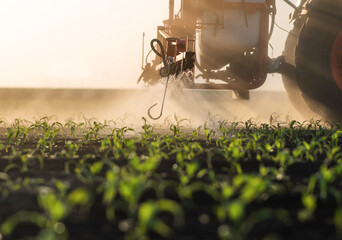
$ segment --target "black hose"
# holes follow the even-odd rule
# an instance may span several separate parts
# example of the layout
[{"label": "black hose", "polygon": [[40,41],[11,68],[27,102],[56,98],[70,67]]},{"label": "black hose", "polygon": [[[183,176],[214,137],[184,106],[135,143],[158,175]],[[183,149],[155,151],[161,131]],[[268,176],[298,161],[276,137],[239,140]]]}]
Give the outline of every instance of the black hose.
[{"label": "black hose", "polygon": [[[161,57],[164,65],[164,67],[160,69],[160,75],[163,77],[167,77],[163,98],[162,104],[161,108],[160,113],[157,117],[153,117],[151,113],[152,108],[154,108],[157,104],[157,103],[151,106],[148,110],[148,115],[151,119],[156,120],[160,119],[163,114],[163,112],[165,101],[168,86],[169,78],[170,80],[171,63],[169,59],[167,62],[165,51],[163,46],[160,40],[156,39],[153,39],[151,42],[151,46],[152,50],[157,56]],[[155,43],[157,43],[158,44],[160,48],[160,52],[157,50],[154,44]],[[162,71],[166,69],[167,69],[167,73],[165,74],[164,75]]]},{"label": "black hose", "polygon": [[[150,44],[153,52],[158,56],[161,57],[163,62],[165,68],[168,64],[167,63],[165,51],[163,46],[160,40],[156,39],[153,39]],[[157,43],[159,46],[161,50],[161,52],[160,52],[155,48],[154,43]]]}]

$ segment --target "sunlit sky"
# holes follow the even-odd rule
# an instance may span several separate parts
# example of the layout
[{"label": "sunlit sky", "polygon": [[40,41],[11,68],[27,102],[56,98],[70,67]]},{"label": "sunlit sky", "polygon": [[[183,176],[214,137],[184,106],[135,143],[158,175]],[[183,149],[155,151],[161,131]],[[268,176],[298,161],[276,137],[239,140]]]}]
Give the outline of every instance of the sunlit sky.
[{"label": "sunlit sky", "polygon": [[[112,0],[0,0],[0,87],[41,87],[94,88],[119,88],[136,87],[136,81],[141,71],[141,54],[142,33],[146,31],[146,50],[149,46],[148,41],[156,36],[156,26],[168,17],[168,0],[128,0],[124,1]],[[282,1],[278,1],[277,5],[278,9],[277,23],[286,29],[290,29],[289,18],[292,9]],[[274,47],[273,56],[281,55],[287,33],[276,28],[271,43]],[[270,76],[262,89],[271,90],[282,90],[282,83],[278,76]]]}]

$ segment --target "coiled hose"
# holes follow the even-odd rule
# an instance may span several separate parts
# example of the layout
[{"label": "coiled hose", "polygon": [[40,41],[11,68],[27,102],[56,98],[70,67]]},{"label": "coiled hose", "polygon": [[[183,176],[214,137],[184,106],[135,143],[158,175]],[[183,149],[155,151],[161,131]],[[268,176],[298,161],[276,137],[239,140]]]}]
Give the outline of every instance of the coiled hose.
[{"label": "coiled hose", "polygon": [[[160,40],[156,39],[153,39],[150,44],[153,52],[162,59],[164,66],[165,67],[160,70],[160,75],[163,77],[167,77],[167,81],[166,81],[163,99],[161,108],[160,113],[158,117],[153,117],[151,114],[151,109],[155,107],[158,103],[156,103],[149,108],[148,111],[148,115],[151,119],[156,120],[160,119],[163,113],[164,106],[167,89],[170,75],[171,61],[166,59],[166,56],[164,48]],[[154,43],[157,43],[158,46],[159,44],[160,52],[157,50],[154,44]],[[167,70],[167,74],[165,75],[166,74],[162,71],[166,68]]]},{"label": "coiled hose", "polygon": [[[165,51],[163,46],[160,40],[156,39],[153,39],[150,44],[151,46],[152,51],[158,56],[161,58],[165,67],[168,65],[167,63]],[[157,43],[158,46],[159,44],[160,52],[157,50],[154,44],[154,43]]]}]

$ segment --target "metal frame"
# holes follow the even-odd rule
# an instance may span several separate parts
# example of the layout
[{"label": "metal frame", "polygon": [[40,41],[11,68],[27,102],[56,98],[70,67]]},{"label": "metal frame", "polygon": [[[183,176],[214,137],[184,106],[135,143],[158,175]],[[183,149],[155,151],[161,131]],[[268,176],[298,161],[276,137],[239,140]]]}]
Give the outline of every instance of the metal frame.
[{"label": "metal frame", "polygon": [[[238,3],[229,3],[222,0],[216,0],[215,7],[221,7],[223,12],[226,9],[244,9],[247,11],[262,11],[260,22],[259,39],[259,45],[257,46],[258,52],[258,73],[251,79],[249,81],[239,80],[232,81],[225,84],[218,84],[216,88],[212,83],[199,84],[195,84],[196,87],[201,88],[205,88],[206,85],[208,89],[221,89],[240,90],[244,89],[248,90],[255,89],[263,85],[266,79],[268,73],[267,66],[268,55],[269,29],[269,16],[273,10],[274,4],[275,4],[274,0],[266,0],[266,4],[252,3],[248,4]],[[223,80],[225,73],[221,71],[222,72],[214,72],[204,73],[204,78]],[[224,20],[222,18],[222,23]]]},{"label": "metal frame", "polygon": [[[169,0],[169,19],[164,22],[164,26],[157,27],[157,37],[162,43],[168,53],[173,59],[171,70],[172,74],[176,74],[186,69],[182,68],[191,61],[195,62],[194,56],[195,54],[194,50],[189,51],[190,45],[190,41],[193,45],[196,29],[203,27],[196,23],[196,17],[198,13],[195,9],[199,9],[202,7],[210,7],[218,9],[222,9],[222,21],[221,25],[224,29],[224,13],[225,9],[242,9],[246,12],[257,11],[261,11],[259,42],[257,49],[257,64],[258,72],[250,79],[237,79],[234,81],[228,81],[226,76],[230,75],[229,71],[222,72],[204,72],[204,78],[222,80],[228,83],[223,84],[209,83],[193,84],[190,88],[194,88],[244,90],[254,89],[263,85],[267,76],[268,49],[269,35],[269,15],[275,11],[275,0],[268,0],[264,3],[247,3],[243,2],[239,3],[224,2],[224,0],[182,0],[182,14],[181,18],[174,17],[174,0]],[[170,50],[172,39],[182,38],[186,43],[185,52],[179,52],[176,44],[172,55]],[[158,71],[164,67],[158,55],[153,63],[155,70]]]}]

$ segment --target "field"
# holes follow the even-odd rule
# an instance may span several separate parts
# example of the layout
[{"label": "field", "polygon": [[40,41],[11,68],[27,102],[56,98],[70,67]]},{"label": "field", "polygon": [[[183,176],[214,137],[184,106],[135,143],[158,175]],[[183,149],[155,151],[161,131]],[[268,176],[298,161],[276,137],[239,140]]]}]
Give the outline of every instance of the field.
[{"label": "field", "polygon": [[[147,117],[147,110],[153,104],[161,101],[163,89],[156,89],[152,88],[144,89],[32,89],[0,88],[0,119],[10,122],[17,118],[32,119],[32,117],[37,118],[44,116],[55,116],[63,120],[71,118],[82,122],[84,116],[101,120],[114,120],[119,124],[124,123],[128,124],[135,123],[140,124],[142,115]],[[198,125],[210,120],[207,115],[219,115],[221,119],[226,119],[242,121],[252,118],[267,122],[271,114],[275,112],[284,118],[289,114],[291,119],[303,120],[288,100],[286,92],[256,91],[251,93],[251,97],[250,101],[234,101],[231,96],[231,91],[211,90],[185,90],[184,92],[173,94],[170,90],[166,100],[163,120],[170,116],[172,121],[174,114],[183,118],[191,119],[191,121],[197,121]]]},{"label": "field", "polygon": [[197,239],[265,239],[337,239],[342,237],[341,173],[342,169],[342,125],[317,121],[302,122],[292,121],[281,123],[272,118],[269,123],[218,121],[210,125],[204,123],[195,128],[188,127],[188,120],[175,118],[167,125],[161,128],[142,118],[140,128],[134,129],[124,126],[117,127],[115,122],[90,119],[60,122],[47,117],[30,121],[17,119],[12,122],[2,122],[0,149],[0,239]]}]

